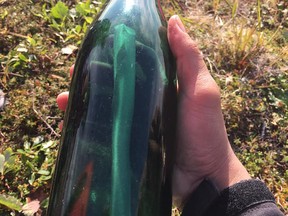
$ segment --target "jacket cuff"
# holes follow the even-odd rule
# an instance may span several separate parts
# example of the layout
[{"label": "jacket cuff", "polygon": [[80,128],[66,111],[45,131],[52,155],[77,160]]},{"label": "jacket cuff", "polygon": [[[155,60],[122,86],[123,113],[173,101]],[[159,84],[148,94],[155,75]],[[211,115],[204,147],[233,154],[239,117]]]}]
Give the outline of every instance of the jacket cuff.
[{"label": "jacket cuff", "polygon": [[204,180],[199,186],[191,195],[185,205],[182,212],[181,216],[213,216],[217,215],[226,216],[230,216],[237,215],[246,210],[256,205],[264,203],[275,203],[275,200],[272,194],[264,183],[259,180],[251,179],[249,180],[245,180],[235,184],[225,189],[220,193],[218,192],[216,187],[208,180]]},{"label": "jacket cuff", "polygon": [[196,189],[189,197],[185,205],[184,206],[181,216],[192,216],[190,215],[197,216],[202,216],[212,204],[220,195],[220,194],[217,189],[213,184],[213,183],[206,179],[202,181],[202,182]]},{"label": "jacket cuff", "polygon": [[253,206],[258,205],[262,203],[276,203],[273,195],[264,183],[259,180],[251,179],[249,180],[245,180],[235,184],[223,190],[220,195],[210,207],[206,212],[205,216],[213,215],[217,215],[230,216],[237,215],[249,208]]}]

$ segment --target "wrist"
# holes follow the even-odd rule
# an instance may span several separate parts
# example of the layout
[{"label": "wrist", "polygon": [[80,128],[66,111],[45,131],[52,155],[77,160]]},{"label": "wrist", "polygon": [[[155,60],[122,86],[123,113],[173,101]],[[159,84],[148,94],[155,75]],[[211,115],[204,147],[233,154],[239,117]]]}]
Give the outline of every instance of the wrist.
[{"label": "wrist", "polygon": [[[185,206],[181,215],[185,216],[194,211],[198,213],[197,215],[201,215],[214,201],[216,199],[220,196],[220,193],[226,190],[230,187],[240,182],[251,179],[251,178],[245,167],[242,164],[236,156],[230,147],[226,158],[219,165],[212,174],[207,176],[207,179],[203,179],[198,182],[193,186],[197,185],[196,189],[193,189],[192,194],[186,197],[185,201],[182,200],[181,205],[177,206],[181,208]],[[193,211],[190,210],[193,209]]]},{"label": "wrist", "polygon": [[226,159],[220,165],[208,178],[215,186],[218,190],[220,192],[226,188],[227,188],[241,181],[251,179],[251,177],[246,169],[236,156],[232,149],[231,149]]},{"label": "wrist", "polygon": [[[189,175],[191,174],[184,171],[179,167],[175,164],[173,172],[173,204],[179,208],[177,209],[182,209],[187,200],[189,196],[201,183],[204,179],[203,177],[198,177],[194,175]],[[193,182],[192,184],[190,183]]]}]

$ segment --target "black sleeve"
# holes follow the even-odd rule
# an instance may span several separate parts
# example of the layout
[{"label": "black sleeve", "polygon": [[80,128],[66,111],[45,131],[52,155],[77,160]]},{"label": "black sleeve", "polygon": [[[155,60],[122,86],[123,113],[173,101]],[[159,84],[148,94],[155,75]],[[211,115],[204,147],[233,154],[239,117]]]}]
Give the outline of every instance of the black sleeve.
[{"label": "black sleeve", "polygon": [[285,216],[277,207],[273,195],[262,181],[258,180],[248,180],[240,182],[224,190],[219,194],[215,188],[213,188],[213,185],[205,180],[196,190],[191,196],[186,204],[183,209],[182,216]]},{"label": "black sleeve", "polygon": [[260,203],[262,204],[257,204],[248,208],[238,215],[241,216],[282,216],[284,215],[277,207],[275,203]]}]

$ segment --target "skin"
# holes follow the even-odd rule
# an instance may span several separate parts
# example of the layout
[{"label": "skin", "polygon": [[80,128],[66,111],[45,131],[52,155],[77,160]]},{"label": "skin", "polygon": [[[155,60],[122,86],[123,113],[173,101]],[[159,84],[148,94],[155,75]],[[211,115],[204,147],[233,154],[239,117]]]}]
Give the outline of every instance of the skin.
[{"label": "skin", "polygon": [[[171,49],[177,61],[177,73],[179,85],[178,94],[178,114],[177,137],[177,144],[176,161],[174,166],[173,181],[173,195],[175,203],[181,207],[187,198],[200,183],[206,178],[213,182],[216,187],[220,191],[240,181],[249,179],[251,178],[244,166],[243,166],[234,153],[229,142],[221,109],[220,91],[219,88],[209,72],[203,60],[203,58],[196,44],[185,31],[185,27],[177,15],[170,17],[168,24],[168,38]],[[58,95],[57,100],[59,108],[64,111],[67,105],[69,93],[65,92]],[[70,70],[71,75],[73,72],[73,65]]]}]

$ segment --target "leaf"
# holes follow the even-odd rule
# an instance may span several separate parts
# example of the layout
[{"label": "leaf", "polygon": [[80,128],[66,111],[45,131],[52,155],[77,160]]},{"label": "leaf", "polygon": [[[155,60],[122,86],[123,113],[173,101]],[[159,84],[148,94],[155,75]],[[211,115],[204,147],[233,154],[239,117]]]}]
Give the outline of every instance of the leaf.
[{"label": "leaf", "polygon": [[77,36],[74,34],[73,34],[69,35],[69,36],[65,38],[65,42],[69,41],[71,39],[75,38]]},{"label": "leaf", "polygon": [[25,62],[29,61],[28,60],[28,59],[25,55],[24,56],[21,52],[18,56],[20,60],[21,60]]},{"label": "leaf", "polygon": [[35,180],[35,174],[34,171],[31,175],[31,177],[28,181],[31,186],[34,182]]},{"label": "leaf", "polygon": [[39,144],[44,141],[44,137],[43,136],[39,136],[35,138],[34,137],[33,144],[34,145],[35,145]]},{"label": "leaf", "polygon": [[31,143],[27,141],[25,141],[23,145],[25,150],[26,150],[30,149],[31,145]]},{"label": "leaf", "polygon": [[36,157],[35,156],[34,154],[30,154],[33,153],[32,151],[28,152],[27,148],[26,151],[25,151],[21,149],[17,149],[17,153],[18,153],[25,156],[26,157],[28,157],[32,159]]},{"label": "leaf", "polygon": [[5,161],[8,161],[11,156],[13,153],[12,147],[11,149],[10,147],[8,148],[3,152],[5,157]]},{"label": "leaf", "polygon": [[21,149],[17,149],[17,152],[20,154],[26,155],[26,152],[25,151]]},{"label": "leaf", "polygon": [[2,154],[0,154],[0,173],[3,174],[4,174],[4,170],[5,156]]},{"label": "leaf", "polygon": [[32,162],[31,163],[28,159],[25,164],[28,166],[26,167],[29,167],[31,171],[33,171],[37,170],[37,166],[35,166]]},{"label": "leaf", "polygon": [[61,49],[62,54],[67,55],[71,55],[74,51],[78,49],[78,47],[71,45],[70,45],[66,46],[66,47]]},{"label": "leaf", "polygon": [[37,173],[41,175],[49,175],[51,173],[49,171],[45,170],[39,170]]},{"label": "leaf", "polygon": [[89,24],[91,24],[93,22],[93,18],[91,17],[85,17],[85,21]]},{"label": "leaf", "polygon": [[60,1],[51,9],[51,13],[53,17],[59,19],[63,20],[68,14],[69,10],[65,3],[64,3]]},{"label": "leaf", "polygon": [[15,62],[12,66],[14,68],[15,68],[21,65],[19,61]]},{"label": "leaf", "polygon": [[87,0],[86,3],[80,2],[77,4],[75,8],[78,14],[79,12],[80,16],[86,16],[90,13],[92,13],[91,6],[91,1]]},{"label": "leaf", "polygon": [[45,176],[43,175],[41,176],[40,176],[38,180],[45,181],[47,181],[51,179],[52,177],[52,175]]},{"label": "leaf", "polygon": [[16,198],[12,196],[1,194],[0,195],[0,204],[1,204],[9,208],[10,209],[20,211],[22,207],[22,205],[21,201]]},{"label": "leaf", "polygon": [[52,146],[55,142],[50,140],[51,141],[46,142],[42,144],[43,149],[46,149]]},{"label": "leaf", "polygon": [[3,13],[2,15],[1,13],[1,19],[3,19],[8,15],[8,11],[6,9]]},{"label": "leaf", "polygon": [[77,13],[78,13],[82,16],[85,16],[87,13],[85,9],[85,4],[82,2],[81,2],[77,4],[75,8]]},{"label": "leaf", "polygon": [[22,210],[22,213],[26,216],[32,216],[39,210],[40,206],[40,202],[37,200],[33,200],[35,201],[32,201],[28,203],[23,206],[21,212]]},{"label": "leaf", "polygon": [[[52,20],[52,24],[50,24],[50,27],[54,28],[60,31],[60,26],[53,18]],[[58,34],[55,35],[60,36]]]},{"label": "leaf", "polygon": [[74,23],[75,21],[76,16],[77,18],[77,12],[75,8],[73,8],[69,10],[69,14],[73,21]]},{"label": "leaf", "polygon": [[[5,164],[4,175],[11,171],[15,172],[20,169],[21,165],[19,163],[15,163],[17,156],[13,155],[9,156],[9,159],[6,159]],[[6,155],[5,156],[6,158]]]},{"label": "leaf", "polygon": [[18,52],[24,52],[24,53],[28,52],[28,49],[24,47],[20,47],[16,49]]},{"label": "leaf", "polygon": [[288,163],[288,156],[284,156],[282,160],[284,163]]},{"label": "leaf", "polygon": [[81,25],[77,25],[75,28],[75,31],[79,34],[80,33],[82,29]]},{"label": "leaf", "polygon": [[46,4],[45,2],[42,6],[41,10],[43,15],[44,15],[45,18],[45,15],[47,19],[48,17],[46,10]]},{"label": "leaf", "polygon": [[36,46],[37,43],[36,42],[33,38],[28,36],[27,39],[27,40],[31,46]]},{"label": "leaf", "polygon": [[43,209],[47,209],[49,204],[49,197],[48,197],[41,202],[41,206]]},{"label": "leaf", "polygon": [[233,18],[237,15],[238,5],[238,0],[234,1],[232,8],[232,18]]}]

